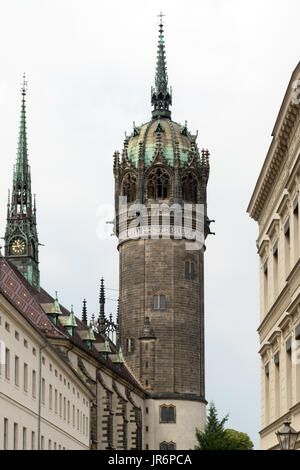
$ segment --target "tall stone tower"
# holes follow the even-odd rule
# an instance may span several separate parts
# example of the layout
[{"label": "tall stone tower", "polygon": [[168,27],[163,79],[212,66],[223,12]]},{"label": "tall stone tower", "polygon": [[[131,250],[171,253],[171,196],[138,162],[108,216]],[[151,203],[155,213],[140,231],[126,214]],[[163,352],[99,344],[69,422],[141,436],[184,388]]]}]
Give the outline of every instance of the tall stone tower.
[{"label": "tall stone tower", "polygon": [[[139,127],[134,124],[132,135],[126,136],[121,159],[118,151],[114,155],[116,234],[119,239],[120,279],[119,338],[126,361],[149,393],[145,419],[148,426],[145,442],[149,449],[180,449],[191,448],[195,442],[195,427],[203,428],[205,420],[204,330],[204,246],[188,250],[185,235],[179,237],[185,203],[190,210],[186,223],[192,229],[196,228],[196,205],[202,205],[204,218],[204,238],[209,232],[209,221],[206,214],[206,190],[209,174],[208,150],[199,152],[196,142],[196,135],[191,134],[186,123],[182,125],[171,120],[172,92],[168,85],[163,28],[160,20],[155,86],[151,89],[152,119]],[[171,206],[169,232],[164,224],[164,210]],[[120,197],[127,198],[128,212],[124,213]],[[143,227],[137,227],[142,220]]]},{"label": "tall stone tower", "polygon": [[39,290],[39,270],[38,249],[39,245],[36,224],[36,206],[32,199],[30,167],[28,161],[27,146],[26,123],[26,108],[25,104],[26,88],[25,76],[21,90],[22,98],[18,146],[16,166],[14,167],[13,180],[13,185],[11,197],[9,193],[7,212],[7,223],[5,235],[5,255],[20,271],[33,287]]}]

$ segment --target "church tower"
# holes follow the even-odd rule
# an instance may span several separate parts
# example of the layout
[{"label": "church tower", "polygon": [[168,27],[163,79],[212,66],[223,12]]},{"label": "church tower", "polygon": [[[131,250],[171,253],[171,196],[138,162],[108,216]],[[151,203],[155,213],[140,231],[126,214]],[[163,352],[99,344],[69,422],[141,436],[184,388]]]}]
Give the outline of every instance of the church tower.
[{"label": "church tower", "polygon": [[[210,222],[206,214],[206,189],[209,176],[209,154],[207,150],[199,151],[196,141],[197,136],[189,131],[187,124],[179,124],[171,119],[172,91],[168,84],[162,15],[160,19],[155,85],[151,90],[152,116],[150,121],[140,126],[133,124],[133,132],[125,138],[122,156],[116,151],[114,155],[115,200],[116,219],[115,232],[119,239],[120,283],[119,318],[119,339],[126,361],[146,389],[150,397],[146,404],[145,419],[148,431],[145,436],[145,447],[151,449],[189,449],[195,445],[195,427],[203,429],[205,421],[204,331],[204,244],[190,243],[188,234],[182,228],[183,224],[195,230],[198,208],[202,207],[203,223],[203,241],[209,232]],[[169,225],[166,230],[164,215],[170,208]],[[124,210],[124,197],[127,201],[127,211]]]},{"label": "church tower", "polygon": [[25,104],[26,88],[25,76],[24,78],[21,93],[22,97],[17,159],[16,165],[14,166],[12,194],[8,196],[7,219],[7,223],[5,235],[5,255],[20,271],[32,286],[39,290],[39,283],[38,238],[36,224],[36,203],[32,201],[30,167],[28,161],[26,126],[26,108]]}]

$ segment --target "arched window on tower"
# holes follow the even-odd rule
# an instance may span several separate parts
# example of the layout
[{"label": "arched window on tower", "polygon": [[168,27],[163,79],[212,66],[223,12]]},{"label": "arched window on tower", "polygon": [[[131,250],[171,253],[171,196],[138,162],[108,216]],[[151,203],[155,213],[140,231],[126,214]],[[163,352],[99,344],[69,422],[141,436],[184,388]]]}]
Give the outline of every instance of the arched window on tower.
[{"label": "arched window on tower", "polygon": [[132,202],[136,200],[136,178],[135,174],[127,173],[124,178],[122,184],[122,191],[121,189],[122,196],[127,196],[127,202]]},{"label": "arched window on tower", "polygon": [[196,203],[197,203],[197,194],[198,186],[197,181],[194,175],[189,171],[189,172],[185,173],[182,178],[182,199],[187,202]]},{"label": "arched window on tower", "polygon": [[153,199],[167,199],[170,194],[170,180],[168,172],[162,168],[155,168],[150,174],[148,178],[147,191],[148,198]]},{"label": "arched window on tower", "polygon": [[161,405],[160,408],[160,422],[163,423],[175,423],[176,421],[176,414],[175,412],[176,410],[174,405]]}]

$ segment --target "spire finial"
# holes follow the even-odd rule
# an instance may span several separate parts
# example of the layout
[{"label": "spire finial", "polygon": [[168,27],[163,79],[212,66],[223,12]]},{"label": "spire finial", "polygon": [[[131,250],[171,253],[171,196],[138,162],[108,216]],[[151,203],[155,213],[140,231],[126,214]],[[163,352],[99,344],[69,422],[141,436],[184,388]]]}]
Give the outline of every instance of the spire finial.
[{"label": "spire finial", "polygon": [[169,107],[172,103],[171,91],[168,86],[168,81],[166,61],[165,51],[164,36],[163,24],[162,19],[164,15],[161,12],[158,16],[160,17],[158,46],[157,59],[155,79],[155,87],[151,91],[151,101],[154,108],[152,115],[154,118],[158,116],[166,117],[170,118],[171,114]]}]

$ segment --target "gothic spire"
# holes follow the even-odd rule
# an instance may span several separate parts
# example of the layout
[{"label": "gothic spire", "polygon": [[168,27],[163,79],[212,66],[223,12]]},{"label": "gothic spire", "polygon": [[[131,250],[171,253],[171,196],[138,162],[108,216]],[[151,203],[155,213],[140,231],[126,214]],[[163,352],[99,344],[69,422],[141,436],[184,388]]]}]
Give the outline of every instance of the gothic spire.
[{"label": "gothic spire", "polygon": [[86,299],[83,300],[82,317],[82,323],[87,326],[88,321],[87,320],[87,310],[86,303],[87,305]]},{"label": "gothic spire", "polygon": [[17,160],[14,167],[12,192],[8,199],[7,222],[5,237],[5,256],[10,258],[13,263],[17,266],[29,283],[39,290],[39,270],[38,249],[39,245],[36,224],[36,206],[32,200],[30,167],[28,162],[27,141],[26,116],[26,106],[25,102],[27,83],[23,74],[23,81],[21,89],[21,110],[17,154]]},{"label": "gothic spire", "polygon": [[151,102],[155,109],[152,112],[152,117],[155,118],[159,116],[164,117],[170,118],[171,114],[169,107],[172,103],[172,90],[168,86],[168,81],[166,61],[165,47],[164,40],[164,33],[162,19],[164,15],[160,12],[159,34],[158,47],[156,68],[155,81],[155,87],[151,87]]}]

